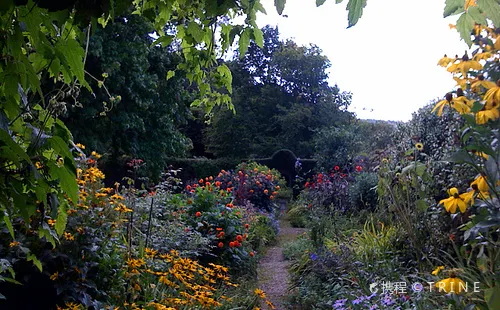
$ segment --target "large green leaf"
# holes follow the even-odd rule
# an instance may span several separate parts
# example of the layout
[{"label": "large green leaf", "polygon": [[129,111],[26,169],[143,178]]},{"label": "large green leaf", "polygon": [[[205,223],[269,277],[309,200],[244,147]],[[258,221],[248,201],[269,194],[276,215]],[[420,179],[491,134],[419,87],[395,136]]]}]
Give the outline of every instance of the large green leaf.
[{"label": "large green leaf", "polygon": [[285,6],[286,0],[274,0],[274,3],[278,13],[279,14],[281,15],[283,12]]},{"label": "large green leaf", "polygon": [[466,12],[464,12],[459,18],[456,23],[456,27],[460,34],[461,38],[465,40],[465,41],[469,46],[470,47],[472,45],[471,32],[473,28],[474,24],[474,19]]},{"label": "large green leaf", "polygon": [[238,43],[239,45],[239,49],[240,57],[244,57],[248,49],[248,47],[250,43],[250,36],[252,31],[251,28],[245,28],[241,34],[240,33],[240,38]]},{"label": "large green leaf", "polygon": [[473,6],[475,7],[470,7],[468,10],[469,15],[471,16],[475,23],[483,25],[487,25],[487,21],[486,18],[477,6]]},{"label": "large green leaf", "polygon": [[354,26],[362,16],[363,10],[366,5],[366,0],[349,0],[348,5],[347,3],[348,17],[348,28]]},{"label": "large green leaf", "polygon": [[485,299],[486,302],[490,310],[491,309],[500,309],[500,285],[497,284],[495,287],[487,289],[484,291]]},{"label": "large green leaf", "polygon": [[27,261],[32,261],[33,263],[39,270],[41,273],[43,270],[42,265],[40,261],[33,253],[29,253],[27,256]]},{"label": "large green leaf", "polygon": [[444,13],[443,12],[444,17],[446,17],[460,13],[464,11],[464,8],[465,0],[446,0],[445,4]]},{"label": "large green leaf", "polygon": [[316,6],[318,7],[322,5],[327,1],[325,0],[316,0]]},{"label": "large green leaf", "polygon": [[63,205],[62,203],[60,209],[59,207],[59,212],[57,217],[55,227],[56,233],[60,236],[62,235],[66,227],[67,221],[67,217],[68,217],[64,203]]},{"label": "large green leaf", "polygon": [[492,21],[496,27],[500,27],[500,4],[495,0],[477,0],[477,4],[480,10],[485,13],[488,18],[492,20]]}]

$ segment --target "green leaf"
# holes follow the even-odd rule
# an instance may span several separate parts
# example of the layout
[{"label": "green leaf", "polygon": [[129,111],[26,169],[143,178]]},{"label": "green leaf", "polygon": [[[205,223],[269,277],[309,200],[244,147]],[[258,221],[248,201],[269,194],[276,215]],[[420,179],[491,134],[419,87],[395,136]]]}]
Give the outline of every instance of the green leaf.
[{"label": "green leaf", "polygon": [[485,300],[490,310],[491,309],[500,309],[500,285],[497,284],[496,286],[485,290],[484,292]]},{"label": "green leaf", "polygon": [[152,46],[155,46],[159,44],[163,47],[166,47],[170,45],[173,40],[174,37],[173,36],[165,35],[166,36],[161,36],[152,43]]},{"label": "green leaf", "polygon": [[282,15],[283,11],[285,6],[286,0],[274,0],[274,3],[276,8],[279,15]]},{"label": "green leaf", "polygon": [[263,45],[264,39],[262,30],[258,28],[254,28],[253,31],[253,35],[255,43],[261,48],[263,47]]},{"label": "green leaf", "polygon": [[500,27],[500,4],[495,0],[478,0],[477,5],[481,11],[485,13],[487,17],[491,20],[496,27]]},{"label": "green leaf", "polygon": [[10,234],[13,240],[14,238],[15,240],[15,235],[12,223],[9,217],[5,212],[2,217],[3,217],[4,222],[7,227]]},{"label": "green leaf", "polygon": [[468,8],[468,12],[472,18],[475,22],[475,23],[483,25],[487,25],[487,21],[486,18],[477,6],[473,6]]},{"label": "green leaf", "polygon": [[465,0],[446,0],[445,5],[444,12],[443,16],[446,17],[460,13],[464,11]]},{"label": "green leaf", "polygon": [[50,169],[50,173],[54,178],[58,179],[61,188],[68,196],[75,203],[78,199],[78,186],[76,180],[76,173],[70,169],[66,162],[65,162],[64,166],[60,167],[50,162],[48,165]]},{"label": "green leaf", "polygon": [[29,253],[27,256],[27,261],[33,261],[33,264],[38,268],[41,273],[43,269],[41,263],[38,259],[33,253]]},{"label": "green leaf", "polygon": [[349,1],[346,8],[348,12],[348,28],[349,28],[355,25],[361,17],[363,12],[363,10],[366,5],[366,0],[349,0]]},{"label": "green leaf", "polygon": [[59,213],[56,219],[55,227],[56,233],[60,236],[62,235],[66,227],[67,223],[67,214],[66,209],[64,204],[61,204],[61,206],[59,209]]},{"label": "green leaf", "polygon": [[465,40],[469,47],[472,45],[471,32],[473,28],[474,24],[474,19],[466,12],[464,12],[459,18],[457,21],[456,26],[457,30],[460,34],[461,38]]},{"label": "green leaf", "polygon": [[167,73],[166,81],[167,80],[168,80],[175,76],[175,71],[169,70]]},{"label": "green leaf", "polygon": [[17,143],[13,141],[12,137],[4,130],[0,128],[0,148],[2,151],[3,157],[15,163],[19,164],[21,160],[25,160],[31,163],[30,159],[26,153]]},{"label": "green leaf", "polygon": [[460,150],[456,152],[449,157],[443,160],[446,162],[459,163],[468,163],[472,164],[473,162],[471,155],[467,152],[463,150]]},{"label": "green leaf", "polygon": [[241,34],[240,33],[240,38],[238,43],[239,45],[239,50],[240,58],[244,57],[248,49],[248,47],[250,43],[250,35],[252,31],[251,28],[245,28]]},{"label": "green leaf", "polygon": [[316,0],[316,6],[318,7],[322,5],[327,1],[325,0]]},{"label": "green leaf", "polygon": [[199,24],[193,21],[190,21],[187,28],[187,33],[191,35],[198,43],[202,42],[205,35],[205,33],[204,31]]}]

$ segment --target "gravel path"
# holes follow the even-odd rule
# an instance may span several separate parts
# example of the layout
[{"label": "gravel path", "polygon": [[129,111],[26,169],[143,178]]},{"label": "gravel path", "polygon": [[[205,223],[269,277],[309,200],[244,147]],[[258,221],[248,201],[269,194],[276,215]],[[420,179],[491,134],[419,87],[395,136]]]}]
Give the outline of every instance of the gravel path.
[{"label": "gravel path", "polygon": [[[288,242],[293,240],[306,231],[304,228],[292,228],[286,217],[283,217],[280,221],[280,231],[278,235],[278,241],[276,245],[268,249],[264,257],[261,258],[258,270],[258,277],[259,287],[265,292],[269,299],[275,306],[279,310],[286,309],[284,302],[286,298],[289,285],[290,277],[288,269],[290,263],[284,259],[283,252],[283,245]],[[262,309],[267,309],[264,305]]]}]

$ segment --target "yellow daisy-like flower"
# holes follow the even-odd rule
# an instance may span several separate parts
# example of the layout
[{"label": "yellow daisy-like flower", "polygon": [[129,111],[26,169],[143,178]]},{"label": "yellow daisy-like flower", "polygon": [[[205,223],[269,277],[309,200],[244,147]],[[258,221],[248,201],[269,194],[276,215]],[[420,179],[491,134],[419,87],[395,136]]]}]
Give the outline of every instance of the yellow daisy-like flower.
[{"label": "yellow daisy-like flower", "polygon": [[94,151],[93,152],[92,150],[91,155],[97,159],[99,159],[103,156]]},{"label": "yellow daisy-like flower", "polygon": [[456,60],[454,59],[449,57],[448,58],[446,54],[445,53],[444,57],[439,60],[437,65],[439,66],[446,67],[451,63],[452,63]]},{"label": "yellow daisy-like flower", "polygon": [[468,79],[464,78],[454,77],[453,78],[457,83],[458,86],[462,88],[467,88],[467,85]]},{"label": "yellow daisy-like flower", "polygon": [[487,192],[489,191],[489,187],[485,177],[483,175],[479,175],[471,184],[470,187],[475,190],[478,191],[483,192]]},{"label": "yellow daisy-like flower", "polygon": [[433,275],[437,276],[440,271],[444,270],[445,267],[443,266],[439,266],[435,269],[434,270],[433,272],[432,270],[432,275]]},{"label": "yellow daisy-like flower", "polygon": [[450,277],[439,281],[435,283],[435,285],[439,292],[454,293],[456,294],[464,292],[466,289],[466,283],[462,280],[458,278],[454,277]]},{"label": "yellow daisy-like flower", "polygon": [[254,291],[255,295],[259,296],[260,298],[265,299],[266,297],[266,295],[264,291],[258,288],[257,287]]},{"label": "yellow daisy-like flower", "polygon": [[77,143],[76,146],[81,149],[83,149],[81,150],[85,149],[85,145],[81,144],[82,143]]},{"label": "yellow daisy-like flower", "polygon": [[482,88],[486,89],[487,90],[497,86],[496,85],[495,83],[491,81],[485,80],[483,75],[479,75],[477,79],[471,85],[471,91],[478,93],[479,93]]},{"label": "yellow daisy-like flower", "polygon": [[486,93],[483,100],[488,101],[492,100],[498,103],[500,102],[500,80],[498,80],[495,86],[490,88]]},{"label": "yellow daisy-like flower", "polygon": [[498,109],[497,108],[493,108],[493,109],[486,110],[482,110],[477,113],[476,114],[476,123],[482,125],[480,124],[485,124],[489,121],[498,119],[500,117],[500,113]]},{"label": "yellow daisy-like flower", "polygon": [[483,60],[487,60],[493,56],[494,55],[490,52],[483,52],[481,53],[476,53],[478,54],[474,55],[473,60],[478,61]]},{"label": "yellow daisy-like flower", "polygon": [[456,213],[457,207],[459,208],[460,212],[465,213],[467,206],[471,200],[470,199],[470,194],[465,193],[460,195],[457,188],[454,187],[449,189],[448,193],[449,193],[450,197],[442,200],[438,203],[443,205],[446,211],[450,213]]},{"label": "yellow daisy-like flower", "polygon": [[445,97],[446,98],[442,100],[437,103],[431,112],[432,113],[434,113],[437,109],[437,115],[440,116],[442,115],[443,111],[445,105],[450,105],[453,99],[453,97],[451,93],[447,93]]},{"label": "yellow daisy-like flower", "polygon": [[420,151],[422,151],[424,149],[424,145],[423,144],[419,142],[420,143],[417,143],[415,144],[415,148]]}]

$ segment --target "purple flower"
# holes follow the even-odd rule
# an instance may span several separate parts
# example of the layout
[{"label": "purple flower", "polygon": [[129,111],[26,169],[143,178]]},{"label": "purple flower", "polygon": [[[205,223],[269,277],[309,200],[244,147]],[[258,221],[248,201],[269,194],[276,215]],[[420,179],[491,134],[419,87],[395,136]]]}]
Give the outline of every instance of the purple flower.
[{"label": "purple flower", "polygon": [[333,306],[334,309],[340,309],[338,310],[343,309],[341,310],[345,309],[343,307],[345,304],[347,300],[348,299],[338,299],[340,300],[336,300]]},{"label": "purple flower", "polygon": [[356,299],[352,301],[352,304],[356,305],[357,304],[361,303],[362,299],[360,298],[361,299]]},{"label": "purple flower", "polygon": [[379,308],[377,307],[379,306],[375,304],[373,305],[368,309],[373,310]]},{"label": "purple flower", "polygon": [[314,261],[317,260],[318,256],[314,253],[313,253],[310,255],[310,259]]},{"label": "purple flower", "polygon": [[385,295],[384,299],[382,300],[382,304],[387,306],[392,305],[395,303],[391,298],[390,295]]}]

